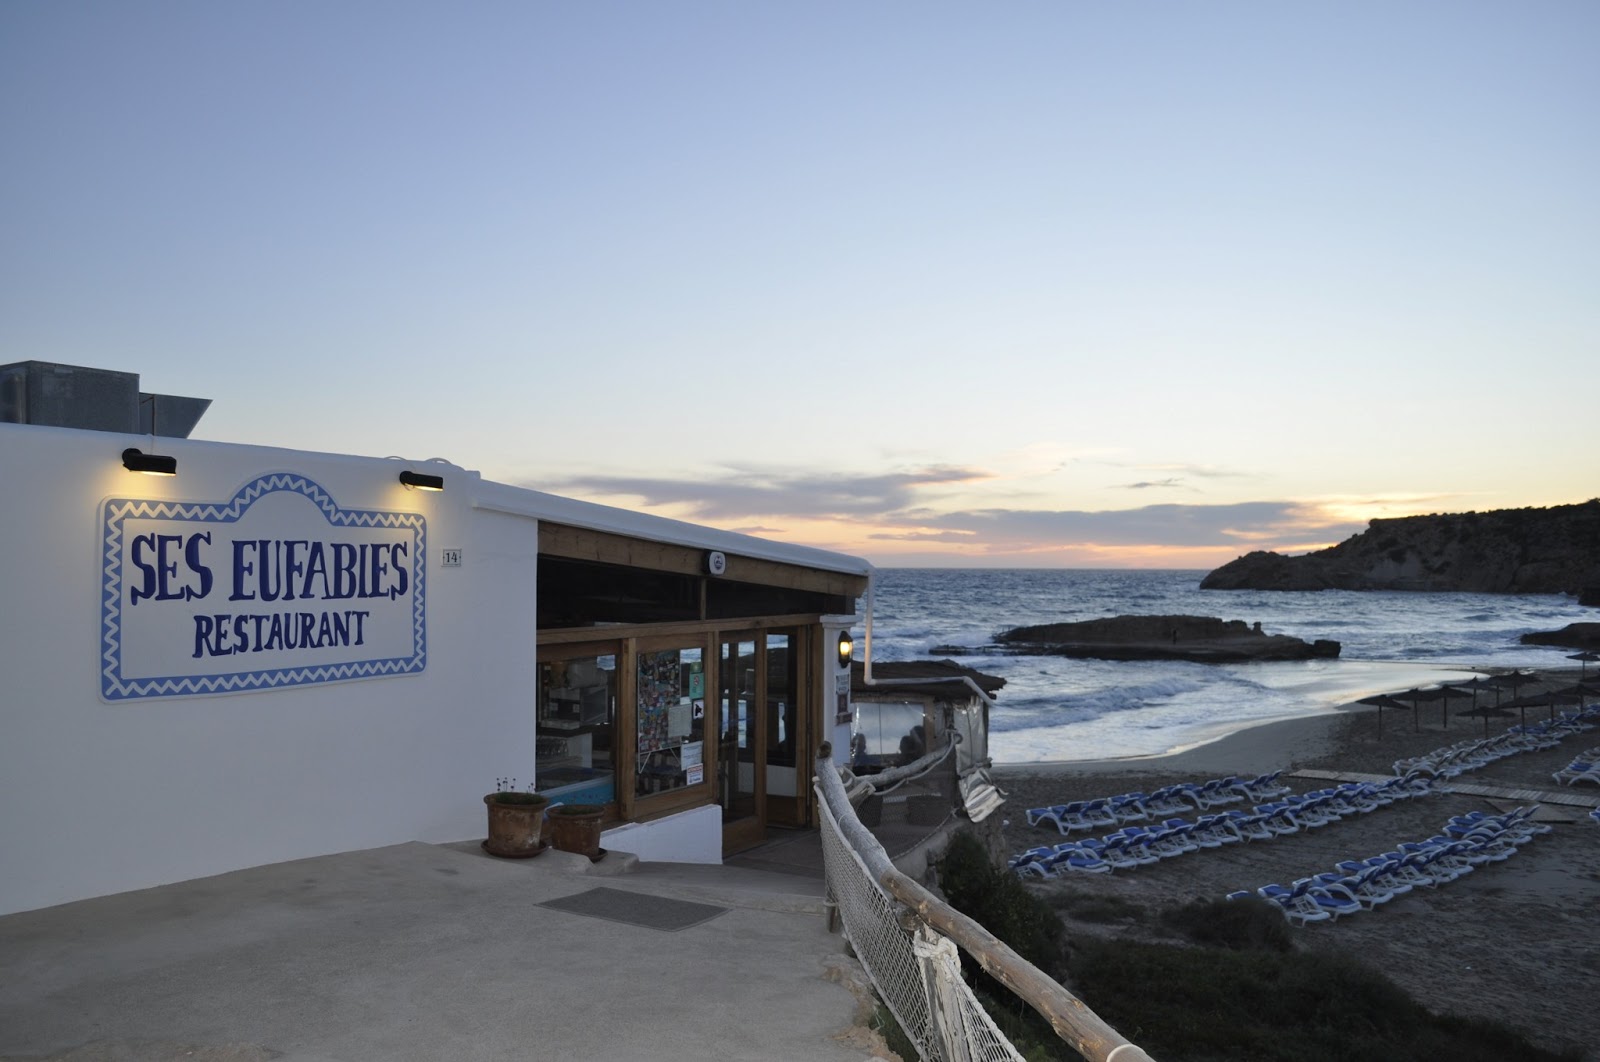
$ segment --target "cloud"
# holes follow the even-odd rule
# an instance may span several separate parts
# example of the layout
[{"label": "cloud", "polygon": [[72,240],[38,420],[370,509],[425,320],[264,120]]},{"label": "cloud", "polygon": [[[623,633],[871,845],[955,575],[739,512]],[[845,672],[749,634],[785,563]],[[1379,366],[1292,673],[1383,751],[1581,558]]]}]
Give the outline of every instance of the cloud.
[{"label": "cloud", "polygon": [[1254,478],[1257,474],[1201,465],[1184,465],[1151,466],[1152,470],[1168,470],[1179,471],[1188,476],[1213,479]]},{"label": "cloud", "polygon": [[1142,472],[1163,473],[1169,474],[1128,483],[1112,484],[1110,489],[1137,490],[1168,489],[1204,493],[1203,489],[1190,483],[1190,479],[1211,480],[1254,478],[1255,474],[1212,466],[1180,463],[1133,463],[1106,460],[1098,463],[1114,468],[1138,470]]},{"label": "cloud", "polygon": [[1440,511],[1446,506],[1459,506],[1466,495],[1451,493],[1392,493],[1368,495],[1330,495],[1312,499],[1323,512],[1349,520],[1368,520],[1376,518],[1400,517]]},{"label": "cloud", "polygon": [[874,540],[906,542],[945,542],[970,545],[974,543],[976,533],[957,531],[927,531],[910,530],[895,532],[874,532],[867,537]]},{"label": "cloud", "polygon": [[[992,478],[989,473],[968,467],[938,465],[873,475],[734,469],[695,479],[594,474],[538,483],[538,487],[670,511],[671,515],[781,538],[825,538],[829,547],[855,551],[874,543],[900,543],[930,558],[942,554],[982,557],[1065,557],[1077,551],[1107,558],[1153,551],[1211,553],[1224,557],[1256,549],[1303,550],[1337,542],[1365,528],[1348,509],[1320,502],[1273,500],[1215,504],[1166,503],[1107,510],[1053,509],[1035,504],[948,508],[949,489]],[[1179,476],[1128,484],[1127,489],[1188,489]]]},{"label": "cloud", "polygon": [[1123,489],[1138,490],[1160,488],[1184,489],[1197,492],[1197,488],[1190,487],[1179,478],[1169,478],[1164,480],[1154,481],[1143,481],[1127,484],[1113,485],[1117,489]]},{"label": "cloud", "polygon": [[609,497],[624,496],[641,499],[646,506],[680,506],[695,520],[746,520],[759,516],[863,518],[899,512],[911,506],[919,489],[988,479],[986,472],[961,467],[938,465],[912,471],[865,475],[765,472],[734,469],[717,478],[684,479],[601,475],[579,476],[537,485],[538,489],[555,489]]},{"label": "cloud", "polygon": [[[991,550],[1038,550],[1070,545],[1267,548],[1263,545],[1278,541],[1336,541],[1362,529],[1364,525],[1329,518],[1316,507],[1289,501],[1263,501],[1216,505],[1159,504],[1130,509],[1095,511],[986,509],[951,512],[939,515],[920,514],[915,535],[970,535]],[[900,537],[891,531],[884,537]]]}]

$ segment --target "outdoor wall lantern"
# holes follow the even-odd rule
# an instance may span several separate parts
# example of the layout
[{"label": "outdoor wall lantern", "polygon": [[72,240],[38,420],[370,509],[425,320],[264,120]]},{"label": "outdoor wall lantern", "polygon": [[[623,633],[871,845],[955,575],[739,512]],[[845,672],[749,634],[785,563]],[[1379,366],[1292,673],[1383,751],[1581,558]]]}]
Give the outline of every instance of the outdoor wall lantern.
[{"label": "outdoor wall lantern", "polygon": [[853,642],[848,632],[841,632],[838,638],[837,647],[838,663],[841,668],[848,668],[852,662],[853,652]]},{"label": "outdoor wall lantern", "polygon": [[177,466],[176,457],[154,454],[146,454],[136,448],[127,448],[122,453],[122,462],[126,470],[159,476],[175,476]]},{"label": "outdoor wall lantern", "polygon": [[444,487],[443,476],[420,473],[409,470],[399,472],[399,482],[409,488],[430,491],[443,491]]}]

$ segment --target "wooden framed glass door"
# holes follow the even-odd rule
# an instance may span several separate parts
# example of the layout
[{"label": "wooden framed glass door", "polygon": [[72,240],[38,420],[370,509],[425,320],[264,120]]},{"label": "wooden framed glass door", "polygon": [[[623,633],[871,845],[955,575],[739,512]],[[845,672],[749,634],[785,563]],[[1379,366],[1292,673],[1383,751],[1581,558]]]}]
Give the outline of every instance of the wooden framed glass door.
[{"label": "wooden framed glass door", "polygon": [[809,683],[806,668],[806,633],[802,628],[726,633],[718,639],[719,735],[717,763],[717,800],[722,809],[724,855],[761,843],[768,823],[800,827],[808,822],[810,758],[804,754],[811,736],[805,698]]},{"label": "wooden framed glass door", "polygon": [[718,641],[719,730],[716,787],[717,801],[722,810],[724,855],[761,843],[765,829],[765,780],[767,729],[765,715],[760,709],[765,682],[764,639],[760,632],[725,634]]},{"label": "wooden framed glass door", "polygon": [[811,713],[804,709],[808,702],[809,676],[805,663],[810,658],[806,647],[807,633],[804,629],[777,629],[766,632],[763,656],[765,681],[762,692],[767,737],[764,778],[766,822],[795,828],[807,824],[810,800],[810,757],[806,754],[811,746]]}]

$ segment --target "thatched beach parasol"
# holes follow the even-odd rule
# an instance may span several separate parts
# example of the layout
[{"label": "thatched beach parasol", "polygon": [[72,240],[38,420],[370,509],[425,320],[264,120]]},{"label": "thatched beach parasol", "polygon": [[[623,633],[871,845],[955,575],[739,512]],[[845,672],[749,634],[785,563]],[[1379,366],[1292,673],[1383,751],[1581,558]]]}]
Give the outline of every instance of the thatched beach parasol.
[{"label": "thatched beach parasol", "polygon": [[1491,689],[1495,691],[1497,705],[1500,698],[1500,688],[1496,681],[1488,677],[1478,676],[1467,682],[1454,684],[1456,689],[1470,692],[1473,700],[1472,708],[1476,709],[1478,705],[1478,693],[1482,690]]},{"label": "thatched beach parasol", "polygon": [[[1538,681],[1537,676],[1515,671],[1482,680],[1487,685],[1493,687],[1496,691],[1496,705],[1501,706],[1500,691],[1504,689],[1510,689],[1514,699],[1521,686]],[[1523,726],[1527,725],[1523,711]],[[1514,703],[1507,703],[1507,707],[1515,706]]]},{"label": "thatched beach parasol", "polygon": [[1418,704],[1437,700],[1442,702],[1442,726],[1448,730],[1448,701],[1451,696],[1467,696],[1467,691],[1454,688],[1448,685],[1441,685],[1436,687],[1414,689],[1397,695],[1402,698],[1412,700]]},{"label": "thatched beach parasol", "polygon": [[[1487,689],[1493,689],[1496,694],[1496,706],[1500,702],[1499,687],[1489,679],[1479,675],[1468,682],[1456,684],[1456,689],[1470,692],[1472,699],[1471,709],[1458,713],[1465,715],[1479,714],[1478,709],[1478,695],[1480,690]],[[1483,712],[1485,734],[1487,738],[1488,714]]]},{"label": "thatched beach parasol", "polygon": [[1455,714],[1462,716],[1478,716],[1483,718],[1484,734],[1485,739],[1489,736],[1489,728],[1488,721],[1491,716],[1510,718],[1513,714],[1509,708],[1497,705],[1487,705],[1480,708],[1475,706],[1469,709],[1465,709]]},{"label": "thatched beach parasol", "polygon": [[1416,730],[1420,732],[1420,704],[1426,697],[1423,688],[1415,688],[1394,695],[1401,700],[1408,700],[1412,702],[1410,706],[1414,714],[1415,726]]},{"label": "thatched beach parasol", "polygon": [[1600,697],[1600,683],[1587,683],[1581,682],[1553,691],[1558,695],[1570,698],[1581,704],[1596,697]]},{"label": "thatched beach parasol", "polygon": [[[1402,709],[1410,709],[1410,706],[1390,695],[1378,695],[1357,700],[1357,703],[1376,707],[1378,718],[1378,736],[1381,740],[1383,711],[1385,708]],[[1420,725],[1415,728],[1420,730]],[[1414,716],[1415,722],[1415,713],[1413,708]]]},{"label": "thatched beach parasol", "polygon": [[[1582,702],[1583,696],[1574,692],[1554,691],[1548,691],[1514,699],[1505,706],[1523,709],[1530,707],[1548,707],[1550,711],[1550,722],[1554,721],[1556,705],[1564,703]],[[1524,710],[1522,725],[1526,726]]]}]

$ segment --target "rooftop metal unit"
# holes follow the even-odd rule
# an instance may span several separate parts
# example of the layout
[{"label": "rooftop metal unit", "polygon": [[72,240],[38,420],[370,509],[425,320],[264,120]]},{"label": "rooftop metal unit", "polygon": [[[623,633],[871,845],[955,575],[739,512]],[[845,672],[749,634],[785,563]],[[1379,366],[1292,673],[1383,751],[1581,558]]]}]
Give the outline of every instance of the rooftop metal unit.
[{"label": "rooftop metal unit", "polygon": [[139,374],[39,361],[26,361],[0,366],[0,422],[18,423],[187,439],[212,400],[139,391]]}]

